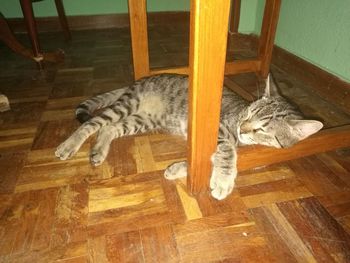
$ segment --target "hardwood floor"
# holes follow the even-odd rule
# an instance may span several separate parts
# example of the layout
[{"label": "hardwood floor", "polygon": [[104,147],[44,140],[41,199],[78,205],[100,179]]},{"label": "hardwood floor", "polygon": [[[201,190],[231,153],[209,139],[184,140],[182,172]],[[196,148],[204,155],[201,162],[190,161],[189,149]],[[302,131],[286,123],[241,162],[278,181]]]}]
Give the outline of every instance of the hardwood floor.
[{"label": "hardwood floor", "polygon": [[[0,114],[0,262],[218,262],[350,262],[350,149],[344,149],[315,155],[252,170],[240,171],[233,194],[223,201],[216,201],[207,194],[194,198],[186,193],[186,180],[168,181],[163,178],[163,170],[169,163],[186,158],[186,143],[180,138],[163,134],[149,134],[122,138],[114,141],[107,161],[96,169],[89,164],[88,153],[94,138],[85,143],[75,158],[62,162],[54,156],[54,149],[79,125],[74,119],[74,109],[79,102],[93,95],[132,83],[132,73],[129,29],[73,31],[71,43],[64,43],[60,33],[41,33],[42,47],[46,49],[64,48],[66,55],[65,64],[49,67],[40,75],[32,63],[12,53],[5,46],[0,46],[0,91],[9,98],[12,110]],[[299,105],[306,115],[319,118],[329,127],[350,124],[350,116],[334,105],[321,98],[304,83],[290,76],[280,68],[273,66],[272,70],[281,87],[283,94]],[[175,27],[165,26],[151,27],[149,31],[151,66],[185,66],[188,58],[188,31],[179,25]],[[239,85],[255,97],[263,91],[256,86],[257,80],[251,73],[231,77],[228,86]],[[252,56],[254,52],[242,41],[229,56],[241,58]],[[22,41],[26,41],[25,36],[20,36]]]}]

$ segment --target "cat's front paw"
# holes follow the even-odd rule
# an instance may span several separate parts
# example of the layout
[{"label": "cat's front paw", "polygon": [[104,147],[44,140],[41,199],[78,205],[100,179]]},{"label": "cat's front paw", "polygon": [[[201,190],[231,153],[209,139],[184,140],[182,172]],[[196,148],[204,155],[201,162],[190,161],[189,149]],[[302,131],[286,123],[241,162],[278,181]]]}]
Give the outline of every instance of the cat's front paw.
[{"label": "cat's front paw", "polygon": [[65,160],[69,159],[79,150],[79,146],[77,146],[73,143],[70,142],[70,140],[66,140],[66,141],[59,145],[56,150],[55,152],[55,156],[57,157],[61,160]]},{"label": "cat's front paw", "polygon": [[104,161],[106,157],[106,154],[103,154],[103,152],[94,150],[92,150],[90,154],[90,161],[92,165],[97,166],[101,165]]},{"label": "cat's front paw", "polygon": [[184,160],[183,162],[178,162],[168,166],[164,173],[164,177],[169,180],[173,180],[179,178],[186,177],[187,175],[187,164]]},{"label": "cat's front paw", "polygon": [[232,191],[233,190],[235,177],[232,175],[224,175],[216,173],[215,174],[215,169],[210,180],[211,195],[216,199],[219,200],[225,199]]}]

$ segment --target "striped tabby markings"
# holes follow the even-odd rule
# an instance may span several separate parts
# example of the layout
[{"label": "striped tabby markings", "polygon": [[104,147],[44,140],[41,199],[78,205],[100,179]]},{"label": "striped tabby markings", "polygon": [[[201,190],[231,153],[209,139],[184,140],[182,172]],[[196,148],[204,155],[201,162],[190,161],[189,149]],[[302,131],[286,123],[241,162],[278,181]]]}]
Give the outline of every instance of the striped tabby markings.
[{"label": "striped tabby markings", "polygon": [[92,188],[89,192],[89,211],[90,213],[103,211],[113,209],[128,207],[139,205],[145,205],[148,203],[156,204],[160,204],[165,202],[165,197],[162,188],[160,184],[154,181],[149,181],[145,182],[140,182],[135,184],[119,185],[112,187]]},{"label": "striped tabby markings", "polygon": [[[203,216],[198,204],[197,200],[193,197],[190,196],[184,188],[187,186],[185,186],[186,178],[181,178],[183,179],[177,179],[176,186],[177,191],[179,196],[184,210],[186,215],[187,220],[191,220],[196,219],[204,217]],[[184,182],[185,183],[180,183],[180,182]]]},{"label": "striped tabby markings", "polygon": [[297,233],[294,229],[289,223],[276,204],[272,204],[263,208],[269,220],[273,225],[279,234],[279,235],[284,241],[284,242],[292,252],[292,253],[298,262],[307,262],[311,263],[313,262],[317,262],[312,253],[306,245],[301,239]]}]

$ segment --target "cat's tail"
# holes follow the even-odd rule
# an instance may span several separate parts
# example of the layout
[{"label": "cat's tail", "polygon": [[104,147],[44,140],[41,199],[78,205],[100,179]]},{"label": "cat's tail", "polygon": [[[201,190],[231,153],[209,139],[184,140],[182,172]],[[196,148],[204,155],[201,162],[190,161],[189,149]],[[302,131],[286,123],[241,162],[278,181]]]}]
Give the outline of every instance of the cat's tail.
[{"label": "cat's tail", "polygon": [[98,95],[87,100],[86,100],[78,105],[75,112],[77,120],[81,123],[83,123],[87,121],[92,118],[92,113],[97,110],[103,108],[107,107],[113,104],[117,99],[121,97],[121,96],[126,90],[126,88],[120,88],[122,89],[118,89]]}]

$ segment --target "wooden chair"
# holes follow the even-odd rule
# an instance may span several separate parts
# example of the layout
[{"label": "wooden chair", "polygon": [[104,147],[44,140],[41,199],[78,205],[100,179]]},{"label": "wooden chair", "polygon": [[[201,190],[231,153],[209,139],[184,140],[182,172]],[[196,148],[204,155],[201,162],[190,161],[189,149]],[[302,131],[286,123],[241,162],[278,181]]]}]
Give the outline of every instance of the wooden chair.
[{"label": "wooden chair", "polygon": [[[64,54],[62,50],[58,50],[54,52],[50,52],[48,53],[42,52],[38,37],[38,33],[32,6],[33,2],[43,1],[41,0],[19,0],[20,2],[27,30],[32,46],[32,50],[30,50],[25,47],[17,40],[6,22],[5,18],[0,14],[0,39],[4,41],[12,50],[24,56],[34,60],[37,64],[39,69],[42,69],[43,67],[42,61],[61,62],[64,58]],[[55,0],[55,4],[57,9],[58,14],[60,23],[63,30],[64,34],[66,40],[70,40],[71,36],[68,25],[67,20],[62,2],[62,0]]]},{"label": "wooden chair", "polygon": [[[255,72],[264,78],[268,75],[278,18],[281,4],[281,0],[266,0],[264,15],[259,46],[258,57],[250,60],[236,61],[225,63],[229,18],[230,0],[219,1],[215,0],[191,0],[190,34],[190,52],[189,67],[185,67],[165,69],[150,69],[149,63],[146,6],[146,0],[128,0],[129,7],[134,73],[135,79],[150,75],[162,73],[171,73],[188,74],[190,83],[189,98],[189,108],[188,161],[189,165],[188,188],[192,195],[207,190],[211,169],[210,157],[216,148],[223,80],[225,74],[235,74],[249,72]],[[238,23],[236,17],[234,25],[237,31]],[[239,5],[236,0],[235,6]]]}]

